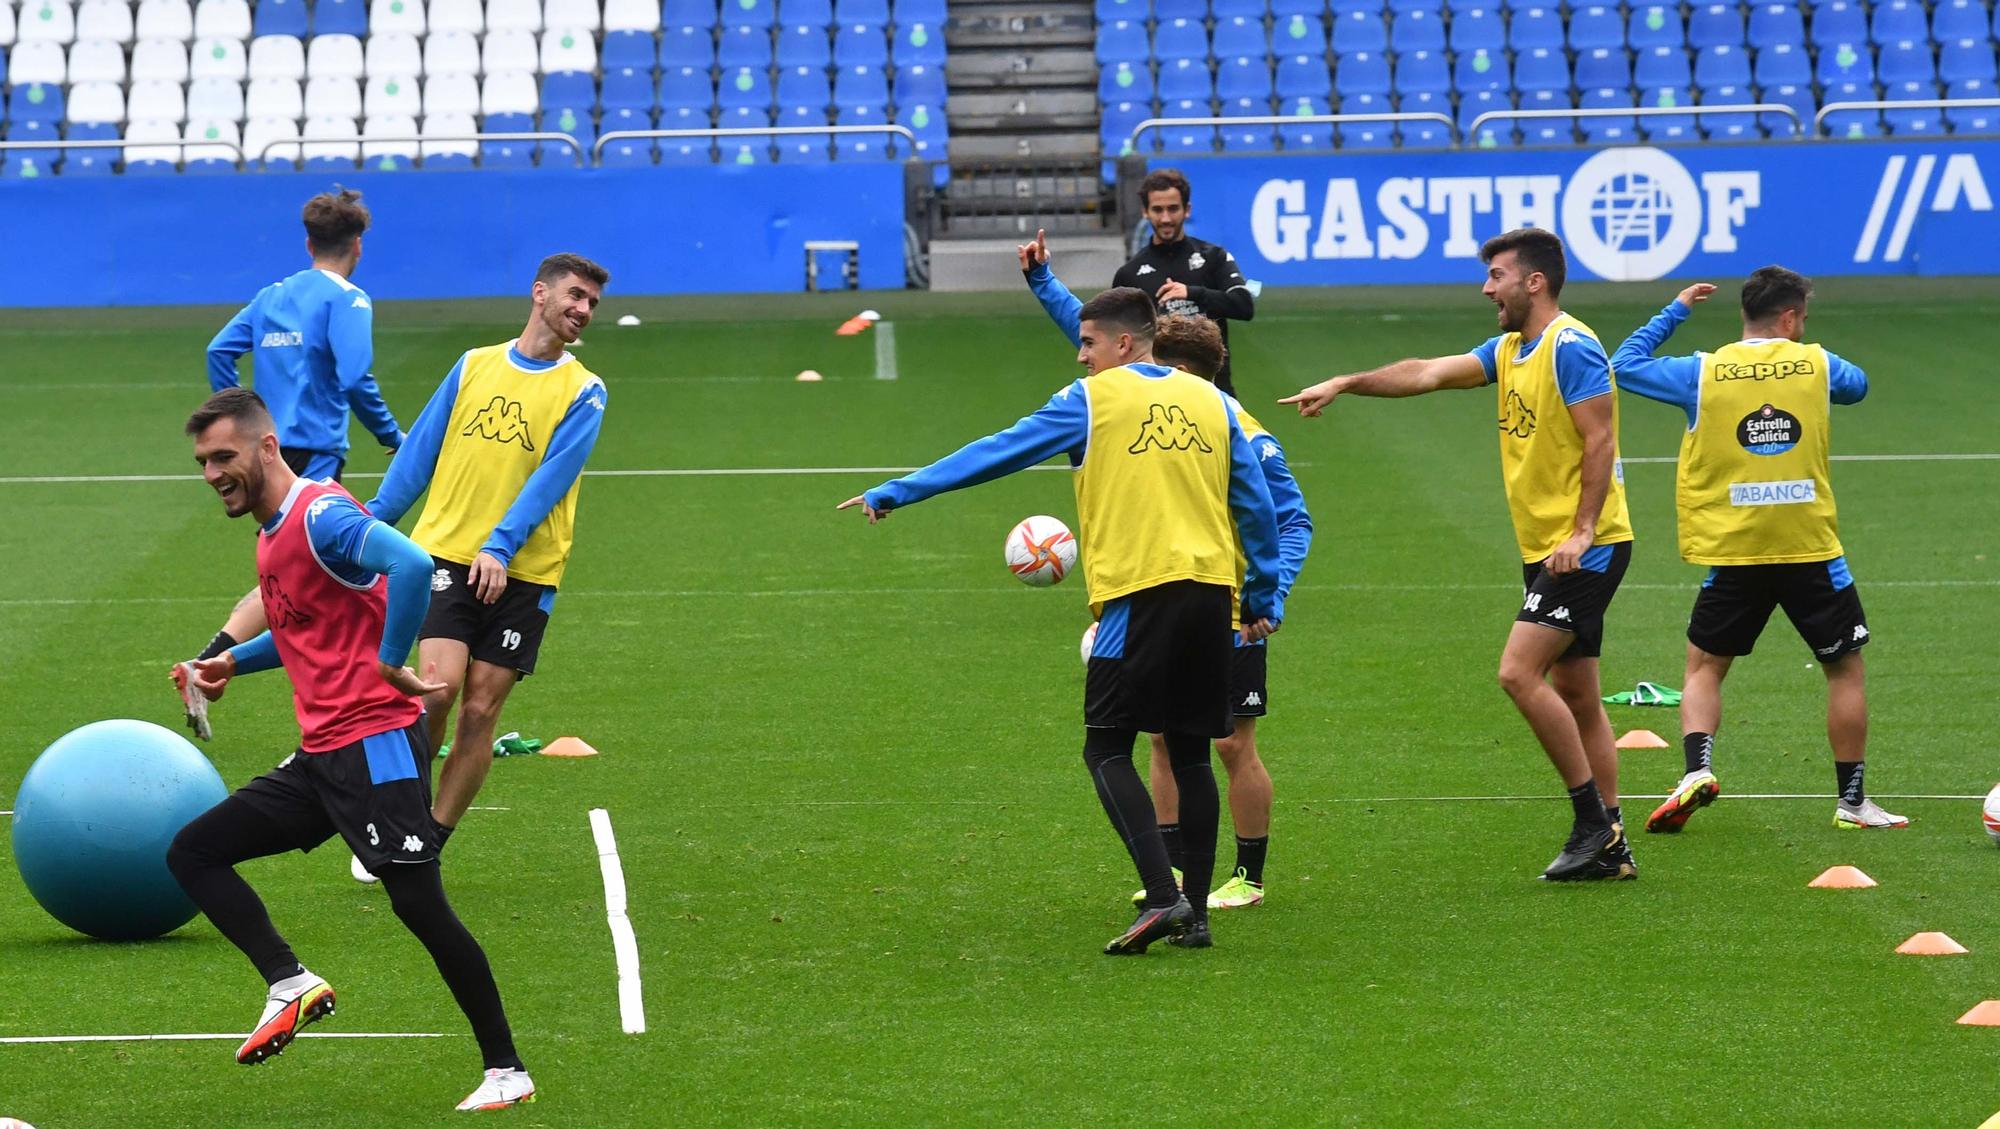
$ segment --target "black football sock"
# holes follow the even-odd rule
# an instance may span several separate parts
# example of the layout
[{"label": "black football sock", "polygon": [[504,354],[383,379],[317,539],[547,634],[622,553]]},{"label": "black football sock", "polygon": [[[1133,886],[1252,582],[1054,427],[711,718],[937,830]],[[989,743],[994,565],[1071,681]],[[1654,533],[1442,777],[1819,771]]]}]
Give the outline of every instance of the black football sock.
[{"label": "black football sock", "polygon": [[451,993],[468,1019],[487,1068],[525,1069],[515,1049],[501,998],[484,951],[451,908],[442,885],[439,866],[433,862],[386,867],[380,877],[398,917],[427,949]]},{"label": "black football sock", "polygon": [[1159,829],[1172,865],[1177,868],[1183,868],[1184,858],[1180,823],[1159,823]]},{"label": "black football sock", "polygon": [[1207,916],[1206,897],[1213,886],[1216,846],[1220,814],[1220,798],[1211,766],[1209,739],[1204,736],[1168,732],[1165,737],[1180,798],[1180,815],[1184,888],[1198,919]]},{"label": "black football sock", "polygon": [[1573,806],[1575,826],[1579,829],[1601,829],[1609,826],[1608,815],[1593,777],[1575,787],[1566,790]]},{"label": "black football sock", "polygon": [[1621,805],[1607,805],[1605,809],[1606,815],[1609,820],[1613,824],[1622,824],[1622,816]]},{"label": "black football sock", "polygon": [[1683,735],[1683,745],[1685,772],[1690,773],[1712,770],[1713,734],[1694,732]]},{"label": "black football sock", "polygon": [[195,657],[199,660],[214,658],[240,642],[224,631],[218,631],[214,637]]},{"label": "black football sock", "polygon": [[188,823],[174,838],[164,860],[177,883],[222,935],[247,956],[268,984],[274,985],[304,970],[290,947],[276,930],[260,897],[232,867],[241,861],[295,850],[299,842],[282,824],[233,795]]},{"label": "black football sock", "polygon": [[1236,850],[1236,869],[1243,871],[1248,882],[1261,886],[1263,881],[1263,869],[1265,862],[1269,839],[1268,835],[1254,838],[1246,838],[1239,835],[1235,838]]},{"label": "black football sock", "polygon": [[1132,752],[1137,730],[1120,728],[1087,727],[1083,756],[1104,810],[1124,844],[1147,891],[1147,903],[1150,908],[1171,907],[1179,896],[1166,848],[1160,833],[1150,798],[1132,762]]},{"label": "black football sock", "polygon": [[1856,761],[1850,762],[1836,761],[1835,765],[1840,801],[1850,806],[1858,806],[1865,800],[1863,781],[1865,761]]}]

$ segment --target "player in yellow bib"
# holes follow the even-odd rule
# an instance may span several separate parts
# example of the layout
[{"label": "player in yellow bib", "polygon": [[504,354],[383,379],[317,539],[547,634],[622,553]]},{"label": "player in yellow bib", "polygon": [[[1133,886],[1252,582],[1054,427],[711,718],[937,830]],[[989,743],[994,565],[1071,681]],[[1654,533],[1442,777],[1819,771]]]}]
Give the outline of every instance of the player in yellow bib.
[{"label": "player in yellow bib", "polygon": [[433,747],[441,747],[453,705],[460,710],[455,739],[439,781],[433,812],[446,837],[462,818],[488,773],[500,710],[515,682],[531,673],[572,545],[581,474],[601,429],[607,395],[603,382],[566,350],[590,323],[609,275],[604,268],[577,254],[557,254],[542,261],[531,290],[532,314],[517,339],[465,352],[424,408],[368,509],[377,519],[394,524],[428,488],[428,499],[411,537],[433,556],[432,601],[419,641],[419,666],[447,688],[425,700]]},{"label": "player in yellow bib", "polygon": [[1822,666],[1828,686],[1827,728],[1839,792],[1833,824],[1842,829],[1897,828],[1909,823],[1866,797],[1863,781],[1867,720],[1863,658],[1859,652],[1871,635],[1841,544],[1830,478],[1830,404],[1854,404],[1865,397],[1869,383],[1863,370],[1818,345],[1802,343],[1812,282],[1784,267],[1768,266],[1751,273],[1741,291],[1742,339],[1710,353],[1654,358],[1653,353],[1716,287],[1705,283],[1692,285],[1618,348],[1614,360],[1623,388],[1684,409],[1688,419],[1678,459],[1677,492],[1682,559],[1709,567],[1690,617],[1685,688],[1681,706],[1685,775],[1645,825],[1650,832],[1675,832],[1721,792],[1711,761],[1721,718],[1721,685],[1735,657],[1749,655],[1774,609],[1781,607]]},{"label": "player in yellow bib", "polygon": [[1497,390],[1502,473],[1524,569],[1525,597],[1500,659],[1499,682],[1532,729],[1568,790],[1574,816],[1571,834],[1541,877],[1553,881],[1636,878],[1637,873],[1619,813],[1615,740],[1601,701],[1599,665],[1604,616],[1629,562],[1632,534],[1618,465],[1616,396],[1611,368],[1593,332],[1557,304],[1567,267],[1560,238],[1549,232],[1525,227],[1490,239],[1480,250],[1488,269],[1483,294],[1497,305],[1500,334],[1466,355],[1406,360],[1367,372],[1334,377],[1279,402],[1298,405],[1301,415],[1317,416],[1341,394],[1395,398],[1492,384]]}]

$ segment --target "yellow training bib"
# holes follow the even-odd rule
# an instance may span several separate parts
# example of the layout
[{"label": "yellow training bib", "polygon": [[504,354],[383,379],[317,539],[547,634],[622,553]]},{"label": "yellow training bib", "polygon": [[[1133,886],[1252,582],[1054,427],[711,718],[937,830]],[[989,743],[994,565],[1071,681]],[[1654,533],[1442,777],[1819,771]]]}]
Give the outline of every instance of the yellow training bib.
[{"label": "yellow training bib", "polygon": [[1737,565],[1824,561],[1843,555],[1829,473],[1829,362],[1824,348],[1776,338],[1737,342],[1702,357],[1696,422],[1683,438],[1676,478],[1682,558],[1696,564]]},{"label": "yellow training bib", "polygon": [[[1565,403],[1556,377],[1556,354],[1566,341],[1581,337],[1597,342],[1592,330],[1565,312],[1550,322],[1527,357],[1518,356],[1522,335],[1508,332],[1499,339],[1495,362],[1499,412],[1499,437],[1503,480],[1523,562],[1543,561],[1573,534],[1581,495],[1581,467],[1584,454],[1583,439]],[[1616,448],[1617,407],[1615,381],[1611,387],[1615,467],[1596,526],[1594,546],[1623,542],[1633,539]]]}]

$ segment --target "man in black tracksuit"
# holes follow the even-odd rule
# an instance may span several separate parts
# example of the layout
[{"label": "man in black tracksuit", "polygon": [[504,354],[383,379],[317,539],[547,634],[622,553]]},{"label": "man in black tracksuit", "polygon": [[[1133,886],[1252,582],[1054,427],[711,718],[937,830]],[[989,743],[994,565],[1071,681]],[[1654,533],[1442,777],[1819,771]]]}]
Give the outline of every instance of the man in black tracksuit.
[{"label": "man in black tracksuit", "polygon": [[[1184,229],[1189,214],[1190,186],[1179,170],[1163,169],[1150,173],[1140,184],[1141,201],[1152,227],[1152,241],[1116,272],[1113,287],[1136,287],[1154,296],[1161,315],[1199,315],[1217,322],[1227,346],[1229,320],[1250,321],[1254,316],[1254,298],[1232,255],[1221,246],[1186,237]],[[1224,391],[1235,396],[1228,354],[1214,382]]]}]

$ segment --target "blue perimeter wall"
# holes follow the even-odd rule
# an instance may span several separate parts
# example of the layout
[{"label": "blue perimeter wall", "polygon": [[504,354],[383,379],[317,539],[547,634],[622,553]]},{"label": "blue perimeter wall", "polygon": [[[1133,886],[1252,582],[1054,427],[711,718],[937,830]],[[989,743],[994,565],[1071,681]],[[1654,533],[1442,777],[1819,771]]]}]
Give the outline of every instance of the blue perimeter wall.
[{"label": "blue perimeter wall", "polygon": [[1182,168],[1193,185],[1190,232],[1233,252],[1246,277],[1272,286],[1468,282],[1484,277],[1476,254],[1483,239],[1530,224],[1559,232],[1569,248],[1569,278],[1639,280],[1675,277],[1737,278],[1774,261],[1810,275],[1904,274],[1941,275],[2000,274],[2000,214],[1993,205],[2000,184],[2000,142],[1949,138],[1923,142],[1775,142],[1662,149],[1401,151],[1260,157],[1153,157],[1148,166]]},{"label": "blue perimeter wall", "polygon": [[[62,264],[48,289],[26,288],[21,275],[0,296],[0,305],[18,307],[239,303],[307,264],[300,210],[306,198],[337,183],[361,190],[374,218],[355,281],[377,299],[410,299],[525,295],[541,257],[572,250],[602,262],[612,274],[611,293],[776,292],[802,290],[806,240],[858,240],[862,287],[902,288],[904,272],[904,171],[899,163],[849,165],[373,173],[245,173],[223,176],[0,179],[1,242],[9,262]],[[838,278],[838,264],[825,256],[821,285]]]}]

